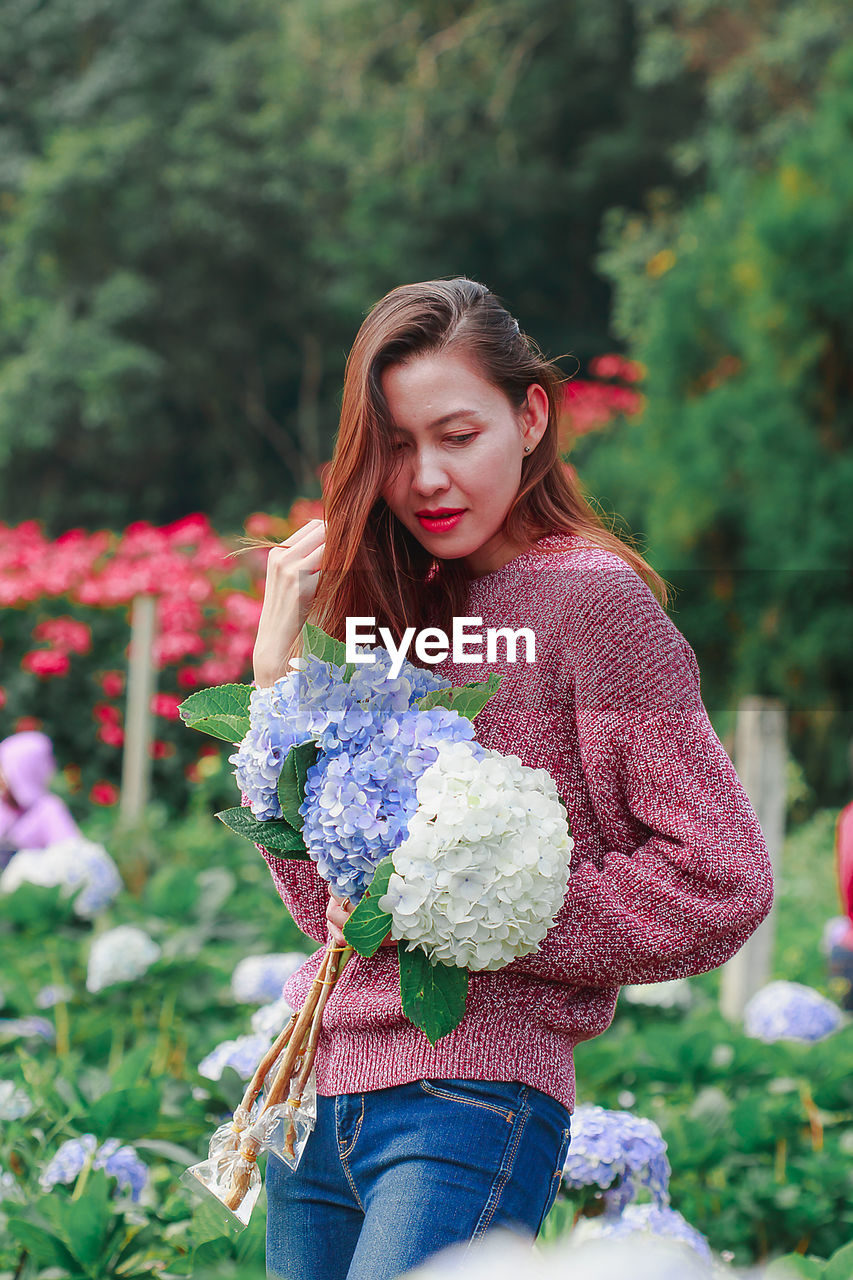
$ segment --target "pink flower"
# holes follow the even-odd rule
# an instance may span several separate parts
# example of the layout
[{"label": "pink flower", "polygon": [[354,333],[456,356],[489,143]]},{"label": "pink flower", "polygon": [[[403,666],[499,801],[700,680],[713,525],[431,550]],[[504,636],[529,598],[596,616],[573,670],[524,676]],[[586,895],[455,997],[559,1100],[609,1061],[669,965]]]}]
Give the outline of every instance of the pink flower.
[{"label": "pink flower", "polygon": [[68,616],[62,616],[48,619],[38,624],[33,631],[33,638],[40,641],[47,641],[58,651],[64,653],[74,652],[80,654],[86,654],[92,649],[91,627]]},{"label": "pink flower", "polygon": [[89,798],[91,802],[102,806],[109,806],[115,804],[119,798],[119,792],[117,787],[111,782],[104,780],[100,780],[93,785],[89,794]]},{"label": "pink flower", "polygon": [[96,703],[92,709],[93,718],[101,724],[107,724],[118,725],[121,721],[121,713],[118,708],[106,703]]},{"label": "pink flower", "polygon": [[21,668],[43,678],[47,678],[58,675],[65,676],[71,667],[67,654],[51,650],[34,650],[25,654],[21,662]]},{"label": "pink flower", "polygon": [[610,353],[593,358],[590,362],[589,368],[594,377],[606,379],[616,378],[628,382],[634,382],[641,379],[643,371],[638,363],[618,354]]},{"label": "pink flower", "polygon": [[116,724],[110,723],[103,723],[98,730],[97,737],[109,746],[118,747],[123,746],[125,734],[122,728]]},{"label": "pink flower", "polygon": [[101,686],[105,695],[111,698],[117,698],[122,694],[124,687],[124,674],[118,670],[113,670],[104,673],[101,678]]},{"label": "pink flower", "polygon": [[150,744],[149,751],[149,755],[154,759],[161,759],[169,757],[175,754],[175,746],[171,743],[156,739]]},{"label": "pink flower", "polygon": [[178,695],[167,693],[157,693],[152,696],[150,706],[152,713],[168,720],[180,720],[178,706],[182,700]]},{"label": "pink flower", "polygon": [[40,730],[44,727],[42,720],[36,717],[28,716],[22,716],[16,721],[14,727],[14,732],[23,732],[33,730]]},{"label": "pink flower", "polygon": [[207,516],[201,513],[193,513],[182,518],[163,528],[163,532],[174,544],[190,543],[213,535],[213,531]]}]

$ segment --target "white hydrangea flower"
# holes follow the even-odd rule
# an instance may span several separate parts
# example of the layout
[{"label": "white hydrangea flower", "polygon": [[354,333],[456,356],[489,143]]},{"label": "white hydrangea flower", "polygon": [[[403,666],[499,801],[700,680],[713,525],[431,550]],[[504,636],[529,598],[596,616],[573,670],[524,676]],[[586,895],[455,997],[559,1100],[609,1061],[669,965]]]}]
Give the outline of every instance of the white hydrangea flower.
[{"label": "white hydrangea flower", "polygon": [[161,954],[161,947],[142,929],[131,925],[121,925],[100,935],[93,940],[89,956],[86,985],[88,991],[94,993],[117,983],[133,981],[143,975]]},{"label": "white hydrangea flower", "polygon": [[254,1033],[268,1037],[271,1042],[276,1037],[292,1016],[293,1010],[284,998],[280,997],[279,999],[263,1006],[255,1011],[251,1016],[250,1023]]},{"label": "white hydrangea flower", "polygon": [[30,1114],[33,1109],[33,1104],[28,1094],[11,1080],[0,1080],[0,1120],[10,1121],[22,1118]]},{"label": "white hydrangea flower", "polygon": [[664,1008],[690,1008],[693,1003],[692,989],[687,979],[679,978],[667,981],[641,984],[627,984],[621,988],[621,996],[631,1004],[653,1006]]},{"label": "white hydrangea flower", "polygon": [[273,1038],[260,1034],[251,1034],[223,1041],[201,1060],[197,1068],[199,1075],[211,1080],[220,1080],[225,1067],[230,1067],[244,1080],[251,1079],[261,1059],[270,1047]]},{"label": "white hydrangea flower", "polygon": [[236,1002],[266,1004],[280,999],[284,982],[306,961],[306,953],[293,951],[285,953],[270,953],[245,957],[235,966],[231,981],[231,995]]},{"label": "white hydrangea flower", "polygon": [[[641,1233],[633,1233],[629,1239],[596,1238],[580,1239],[578,1229],[552,1243],[534,1245],[500,1226],[469,1245],[463,1243],[447,1246],[420,1266],[405,1272],[400,1280],[505,1280],[584,1280],[696,1280],[715,1280],[719,1277],[736,1277],[734,1272],[704,1261],[682,1241]],[[749,1272],[749,1280],[758,1280],[758,1273]],[[747,1278],[745,1273],[738,1271],[737,1276]]]},{"label": "white hydrangea flower", "polygon": [[11,893],[24,883],[47,887],[62,886],[64,898],[74,896],[73,910],[78,916],[88,919],[98,916],[108,907],[123,886],[117,867],[102,845],[82,837],[73,836],[41,848],[22,849],[15,853],[0,876],[0,892]]},{"label": "white hydrangea flower", "polygon": [[573,841],[568,832],[567,817],[549,772],[524,766],[519,757],[485,749],[480,759],[467,741],[451,741],[440,745],[438,758],[417,781],[418,809],[408,821],[408,836],[393,854],[395,871],[378,905],[392,916],[392,938],[421,946],[432,961],[477,970],[498,970],[513,959],[537,950],[561,907],[567,890]]},{"label": "white hydrangea flower", "polygon": [[34,1001],[37,1007],[44,1009],[52,1007],[61,1002],[69,1002],[73,997],[73,989],[66,984],[48,984],[40,989],[36,995]]}]

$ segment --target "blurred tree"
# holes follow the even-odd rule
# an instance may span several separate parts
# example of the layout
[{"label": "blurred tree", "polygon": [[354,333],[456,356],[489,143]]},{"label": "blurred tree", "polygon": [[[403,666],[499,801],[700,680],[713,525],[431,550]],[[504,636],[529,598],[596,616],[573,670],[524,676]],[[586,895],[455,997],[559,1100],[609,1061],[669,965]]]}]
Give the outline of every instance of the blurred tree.
[{"label": "blurred tree", "polygon": [[[707,187],[732,170],[761,170],[772,166],[784,144],[810,123],[816,94],[831,55],[853,35],[853,9],[847,0],[696,0],[632,0],[639,40],[633,73],[638,84],[659,89],[693,75],[701,89],[704,107],[690,132],[674,141],[669,151],[673,172]],[[642,211],[615,200],[603,219],[598,266],[613,285],[611,333],[629,345],[641,339],[651,300],[671,260],[671,246],[678,234],[686,187],[667,183],[645,184]]]},{"label": "blurred tree", "polygon": [[702,101],[689,69],[658,85],[639,85],[632,72],[638,42],[632,0],[603,0],[591,8],[577,0],[474,0],[461,6],[440,0],[249,0],[237,7],[225,0],[90,0],[84,10],[67,0],[44,6],[9,0],[0,39],[0,505],[7,520],[36,516],[55,533],[73,523],[122,525],[134,517],[165,521],[201,507],[223,527],[238,527],[249,509],[287,506],[295,493],[318,495],[317,467],[331,450],[346,352],[369,305],[400,282],[461,273],[481,279],[502,296],[546,350],[588,358],[607,345],[609,290],[591,262],[604,211],[611,205],[638,206],[646,185],[691,186],[667,158],[671,143],[688,137]]},{"label": "blurred tree", "polygon": [[773,160],[754,173],[739,167],[717,173],[711,190],[682,211],[663,266],[647,263],[656,285],[633,354],[647,367],[643,416],[579,441],[571,458],[595,493],[618,497],[619,512],[648,536],[656,567],[684,590],[679,623],[700,647],[707,704],[749,693],[781,697],[789,709],[796,750],[823,804],[849,799],[853,685],[849,659],[853,596],[853,528],[848,511],[853,484],[853,248],[853,173],[849,161],[853,122],[853,40],[830,61],[809,122],[792,133]]},{"label": "blurred tree", "polygon": [[[238,522],[258,468],[271,464],[286,481],[306,488],[320,459],[317,441],[299,438],[295,423],[277,414],[276,395],[295,395],[302,369],[303,334],[315,284],[303,272],[301,246],[309,234],[297,167],[286,150],[267,146],[266,52],[278,33],[273,7],[257,5],[247,33],[243,15],[219,0],[200,0],[189,7],[162,0],[140,7],[123,0],[100,4],[81,25],[78,6],[58,3],[45,23],[41,11],[25,4],[2,61],[23,63],[26,100],[10,104],[8,134],[17,140],[17,182],[7,173],[0,309],[0,457],[4,478],[3,508],[10,516],[37,515],[55,529],[73,521],[119,524],[140,515],[169,517],[202,505]],[[40,127],[27,131],[26,104]],[[3,80],[17,81],[8,64]]]}]

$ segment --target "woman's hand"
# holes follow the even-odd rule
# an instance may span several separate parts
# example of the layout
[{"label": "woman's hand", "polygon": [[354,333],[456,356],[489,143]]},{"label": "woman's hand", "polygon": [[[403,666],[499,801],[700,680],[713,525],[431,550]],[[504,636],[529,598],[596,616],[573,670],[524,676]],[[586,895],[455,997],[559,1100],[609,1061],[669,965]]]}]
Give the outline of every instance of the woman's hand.
[{"label": "woman's hand", "polygon": [[325,542],[325,522],[316,518],[303,526],[281,544],[270,549],[267,562],[263,604],[253,651],[254,679],[260,688],[269,686],[287,672],[287,660],[306,620],[316,593]]},{"label": "woman's hand", "polygon": [[[353,909],[349,901],[336,898],[330,891],[329,901],[326,911],[326,916],[329,934],[337,945],[349,945],[343,935],[342,930]],[[380,946],[397,946],[396,940],[392,939],[390,928]]]}]

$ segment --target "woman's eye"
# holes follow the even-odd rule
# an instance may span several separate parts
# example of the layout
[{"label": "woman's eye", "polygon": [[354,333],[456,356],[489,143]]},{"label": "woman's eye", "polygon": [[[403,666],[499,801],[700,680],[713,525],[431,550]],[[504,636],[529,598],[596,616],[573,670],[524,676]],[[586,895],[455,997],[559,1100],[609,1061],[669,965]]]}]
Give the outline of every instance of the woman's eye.
[{"label": "woman's eye", "polygon": [[[447,442],[453,444],[459,444],[463,445],[476,437],[477,432],[447,437]],[[408,441],[397,441],[391,443],[391,448],[392,452],[398,452],[407,447]]]}]

